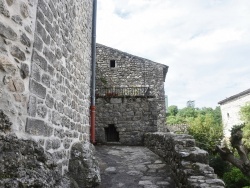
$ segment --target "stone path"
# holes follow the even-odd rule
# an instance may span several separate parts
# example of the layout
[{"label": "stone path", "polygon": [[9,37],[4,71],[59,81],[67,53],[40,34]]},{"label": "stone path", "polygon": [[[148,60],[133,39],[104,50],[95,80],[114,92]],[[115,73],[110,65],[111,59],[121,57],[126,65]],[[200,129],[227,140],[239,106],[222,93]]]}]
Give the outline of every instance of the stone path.
[{"label": "stone path", "polygon": [[172,179],[170,171],[167,165],[156,155],[148,149],[144,147],[130,146],[105,146],[96,146],[96,155],[100,165],[102,184],[97,188],[162,188],[176,188]]}]

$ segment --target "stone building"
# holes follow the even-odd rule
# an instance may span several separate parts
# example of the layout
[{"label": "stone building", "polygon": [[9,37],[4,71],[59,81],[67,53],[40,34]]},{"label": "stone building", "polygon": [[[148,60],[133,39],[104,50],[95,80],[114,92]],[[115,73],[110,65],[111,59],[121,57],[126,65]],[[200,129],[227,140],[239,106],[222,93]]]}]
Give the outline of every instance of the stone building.
[{"label": "stone building", "polygon": [[[26,187],[49,187],[58,188],[81,187],[96,187],[100,180],[99,169],[94,156],[94,146],[89,142],[90,112],[91,62],[95,57],[92,53],[91,47],[94,35],[92,26],[94,18],[95,0],[0,0],[0,187],[9,187],[13,188]],[[121,143],[134,144],[141,144],[143,140],[143,132],[155,132],[158,126],[165,121],[165,109],[163,84],[167,71],[167,66],[163,65],[100,45],[98,45],[97,86],[97,126],[98,139],[105,141],[105,135],[112,140],[117,137]],[[117,135],[110,134],[116,131]]]},{"label": "stone building", "polygon": [[143,143],[144,133],[151,132],[156,132],[159,127],[165,124],[165,116],[166,110],[165,106],[164,83],[166,75],[168,70],[168,66],[161,64],[139,57],[111,48],[97,43],[96,70],[96,140],[101,143],[114,142],[119,142],[120,144],[133,145],[142,145]]},{"label": "stone building", "polygon": [[[15,165],[15,173],[20,173],[12,176],[20,178],[16,180],[20,185],[24,182],[26,186],[36,187],[34,181],[39,182],[45,187],[57,187],[53,183],[51,174],[43,181],[38,178],[39,175],[45,177],[40,171],[36,174],[34,169],[29,175],[27,182],[22,171],[24,162],[27,169],[26,161],[30,164],[43,164],[49,158],[54,161],[57,171],[61,174],[65,174],[68,170],[72,146],[81,141],[89,143],[89,119],[90,97],[92,25],[93,0],[67,0],[63,1],[55,0],[0,0],[0,124],[1,147],[0,182],[0,187],[6,187],[12,175],[7,171],[11,169],[10,164]],[[35,158],[42,158],[43,152],[37,155],[36,151],[43,151],[51,157],[46,157],[41,161]],[[18,162],[12,163],[1,163],[9,158]],[[31,153],[21,151],[26,150],[25,147],[30,148]],[[31,174],[35,174],[36,178],[32,180]],[[30,160],[22,161],[29,156]],[[8,142],[14,143],[9,147]],[[44,164],[44,169],[47,169],[46,164]],[[11,187],[15,187],[13,181]],[[35,156],[30,156],[33,152]],[[30,168],[35,169],[34,165]],[[5,180],[4,177],[10,177]],[[42,184],[47,181],[47,184]]]},{"label": "stone building", "polygon": [[240,109],[240,108],[246,104],[248,102],[250,102],[250,89],[248,89],[244,91],[227,98],[217,103],[221,105],[220,106],[222,115],[223,127],[224,125],[224,133],[226,138],[230,137],[231,133],[230,131],[233,126],[236,125],[243,123],[243,122],[240,118],[240,113],[239,115]]}]

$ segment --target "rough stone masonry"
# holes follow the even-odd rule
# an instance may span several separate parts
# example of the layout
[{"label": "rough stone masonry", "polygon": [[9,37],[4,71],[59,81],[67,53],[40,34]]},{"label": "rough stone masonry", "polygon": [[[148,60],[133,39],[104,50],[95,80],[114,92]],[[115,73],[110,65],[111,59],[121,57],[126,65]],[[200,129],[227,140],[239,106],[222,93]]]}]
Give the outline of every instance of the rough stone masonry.
[{"label": "rough stone masonry", "polygon": [[[0,187],[8,188],[31,187],[51,187],[55,188],[68,187],[95,187],[100,181],[99,169],[94,156],[94,147],[89,142],[89,121],[91,61],[92,1],[93,0],[0,0]],[[150,85],[157,85],[158,89],[152,91],[159,101],[158,112],[164,111],[162,99],[163,90],[162,83],[164,76],[162,69],[157,66],[154,72],[159,72],[157,80],[150,80]],[[155,129],[165,119],[158,114],[152,114],[157,117],[152,125]],[[132,70],[139,66],[144,69],[143,64],[136,61],[142,61],[134,56],[131,66]],[[117,52],[114,57],[122,61],[130,56],[125,54],[120,56]],[[143,80],[139,74],[137,84]],[[136,71],[126,74],[138,73],[137,69]],[[125,69],[115,69],[112,71],[117,71]],[[153,73],[148,69],[147,74]],[[152,63],[147,62],[150,68]],[[141,105],[145,102],[138,101]]]},{"label": "rough stone masonry", "polygon": [[165,125],[165,105],[164,84],[166,75],[168,70],[168,66],[146,59],[136,56],[99,44],[97,44],[97,64],[96,85],[97,89],[96,93],[97,97],[96,104],[96,128],[97,142],[105,143],[109,141],[107,133],[110,126],[114,125],[119,135],[119,143],[126,145],[143,145],[144,134],[150,132],[156,132],[160,127]]},{"label": "rough stone masonry", "polygon": [[[22,143],[32,141],[29,146],[38,147],[53,159],[54,169],[60,174],[66,174],[68,171],[71,148],[74,145],[81,142],[86,146],[86,151],[93,149],[89,145],[89,121],[91,62],[91,42],[92,20],[92,0],[66,0],[62,1],[58,0],[0,0],[0,98],[1,120],[0,130],[1,138],[1,146],[6,144],[12,140],[20,140],[15,143],[20,145],[20,149],[26,145]],[[0,186],[7,186],[9,180],[14,178],[18,179],[19,175],[13,175],[6,173],[7,166],[1,162]],[[19,179],[21,184],[31,186],[35,186],[34,180],[30,180],[28,183],[23,180]],[[0,155],[0,160],[4,162],[4,149]],[[31,156],[34,158],[38,160],[39,156]],[[20,165],[20,169],[28,165]],[[16,157],[17,163],[20,158]]]}]

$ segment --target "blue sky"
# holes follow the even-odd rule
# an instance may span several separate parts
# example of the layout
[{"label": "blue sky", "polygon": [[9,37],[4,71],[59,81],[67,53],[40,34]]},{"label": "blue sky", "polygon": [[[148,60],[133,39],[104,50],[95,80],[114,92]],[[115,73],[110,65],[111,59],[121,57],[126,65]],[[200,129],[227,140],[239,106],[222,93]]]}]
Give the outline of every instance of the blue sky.
[{"label": "blue sky", "polygon": [[194,100],[196,107],[215,107],[219,101],[250,88],[250,0],[98,0],[97,25],[97,42],[126,52],[158,62],[169,66],[169,70],[165,82],[165,92],[169,99],[169,105],[176,105],[180,108],[185,107],[188,100]]}]

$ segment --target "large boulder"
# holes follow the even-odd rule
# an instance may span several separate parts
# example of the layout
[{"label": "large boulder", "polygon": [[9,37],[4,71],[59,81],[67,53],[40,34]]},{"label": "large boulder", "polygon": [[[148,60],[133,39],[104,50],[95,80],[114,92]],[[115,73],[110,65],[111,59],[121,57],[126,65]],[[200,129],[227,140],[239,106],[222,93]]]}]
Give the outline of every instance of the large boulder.
[{"label": "large boulder", "polygon": [[87,142],[78,142],[73,145],[71,149],[71,158],[69,161],[69,176],[71,180],[71,187],[74,188],[91,188],[95,187],[99,185],[101,180],[100,175],[100,170],[98,165],[97,160],[94,155],[95,151],[94,147],[91,143]]}]

